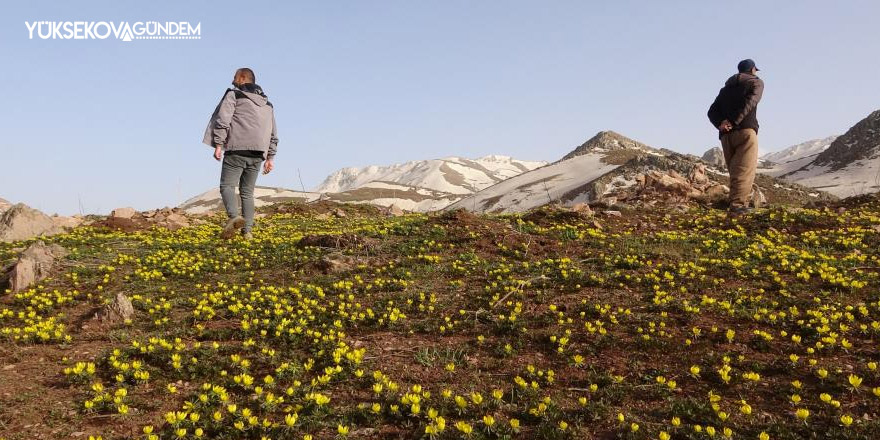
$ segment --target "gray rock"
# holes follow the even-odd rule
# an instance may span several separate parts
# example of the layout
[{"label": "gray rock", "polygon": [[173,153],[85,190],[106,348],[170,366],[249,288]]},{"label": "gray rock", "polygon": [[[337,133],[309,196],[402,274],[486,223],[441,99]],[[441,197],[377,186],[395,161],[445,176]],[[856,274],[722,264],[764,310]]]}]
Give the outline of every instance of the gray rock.
[{"label": "gray rock", "polygon": [[116,208],[111,212],[110,217],[116,218],[120,218],[131,219],[137,212],[136,210],[130,207],[124,207],[120,208]]},{"label": "gray rock", "polygon": [[356,263],[355,258],[339,253],[332,253],[323,257],[318,263],[318,268],[326,273],[337,273],[350,270],[355,267]]},{"label": "gray rock", "polygon": [[397,217],[405,215],[405,211],[395,204],[392,204],[388,209],[388,214],[391,216]]},{"label": "gray rock", "polygon": [[593,211],[587,203],[579,203],[574,205],[570,209],[571,211],[576,213],[584,217],[589,217],[593,215]]},{"label": "gray rock", "polygon": [[37,241],[22,252],[17,261],[5,269],[2,277],[5,284],[14,292],[23,290],[34,283],[46,278],[55,267],[57,259],[68,255],[67,250],[56,244],[47,245],[41,241]]},{"label": "gray rock", "polygon": [[17,204],[0,214],[0,241],[7,242],[26,240],[42,235],[46,236],[58,234],[64,232],[64,228],[57,225],[53,219],[40,211],[29,207],[23,204]]},{"label": "gray rock", "polygon": [[705,152],[702,157],[702,160],[717,168],[722,169],[726,169],[726,166],[724,158],[723,151],[720,147],[713,147]]},{"label": "gray rock", "polygon": [[184,215],[177,213],[172,213],[168,215],[158,223],[161,226],[166,228],[170,230],[176,230],[190,225],[189,221]]},{"label": "gray rock", "polygon": [[134,313],[134,309],[130,300],[127,296],[120,292],[116,296],[113,302],[105,306],[96,316],[97,319],[108,323],[124,321],[131,318]]}]

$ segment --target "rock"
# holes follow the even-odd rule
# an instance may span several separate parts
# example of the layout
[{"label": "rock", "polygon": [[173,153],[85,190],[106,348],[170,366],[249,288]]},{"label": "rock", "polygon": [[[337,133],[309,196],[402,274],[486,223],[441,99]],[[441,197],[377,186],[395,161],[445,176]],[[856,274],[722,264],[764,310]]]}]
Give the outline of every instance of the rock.
[{"label": "rock", "polygon": [[702,200],[710,203],[722,201],[726,199],[729,193],[729,187],[725,185],[721,184],[715,184],[705,189],[703,193]]},{"label": "rock", "polygon": [[121,292],[118,292],[113,302],[104,306],[104,308],[96,314],[96,319],[110,323],[124,321],[131,318],[134,313],[134,308],[129,298]]},{"label": "rock", "polygon": [[602,214],[606,216],[622,217],[622,213],[620,211],[614,210],[605,210],[607,211],[602,211]]},{"label": "rock", "polygon": [[595,205],[605,208],[609,208],[613,206],[618,202],[618,198],[613,196],[602,196],[596,201]]},{"label": "rock", "polygon": [[51,218],[55,225],[62,228],[68,229],[72,229],[82,224],[85,221],[82,217],[77,215],[77,216],[68,217],[66,216],[52,216]]},{"label": "rock", "polygon": [[355,258],[339,253],[332,253],[324,256],[318,263],[318,268],[326,273],[335,273],[347,271],[353,268],[356,264]]},{"label": "rock", "polygon": [[64,228],[56,225],[52,218],[43,213],[24,204],[16,204],[11,207],[0,215],[0,241],[7,242],[26,240],[42,235],[46,236],[53,235],[64,232]]},{"label": "rock", "polygon": [[338,218],[343,218],[347,217],[347,215],[344,210],[340,209],[341,208],[337,208],[332,211],[333,216],[337,217]]},{"label": "rock", "polygon": [[405,215],[405,211],[395,204],[392,204],[388,209],[387,211],[390,216],[397,217]]},{"label": "rock", "polygon": [[317,220],[328,220],[332,217],[327,213],[322,213],[315,215],[314,219],[315,218]]},{"label": "rock", "polygon": [[4,199],[0,198],[0,213],[4,212],[12,206],[11,203]]},{"label": "rock", "polygon": [[171,213],[159,222],[158,221],[158,225],[166,228],[170,230],[176,230],[190,225],[190,223],[186,216],[178,213]]},{"label": "rock", "polygon": [[710,165],[723,170],[726,169],[725,161],[723,151],[720,147],[713,147],[705,152],[702,157],[702,160],[710,164]]},{"label": "rock", "polygon": [[593,212],[589,205],[585,203],[580,203],[573,205],[570,209],[571,211],[576,213],[583,217],[589,217],[593,215]]},{"label": "rock", "polygon": [[111,211],[110,217],[114,218],[118,218],[131,219],[138,212],[130,207],[123,207],[121,208],[117,208]]},{"label": "rock", "polygon": [[702,187],[709,183],[709,179],[706,173],[706,169],[705,165],[699,163],[694,165],[689,174],[687,179],[691,184],[695,186]]},{"label": "rock", "polygon": [[23,290],[34,283],[46,278],[51,272],[55,266],[56,259],[65,257],[68,253],[64,248],[56,244],[47,245],[41,241],[37,241],[27,248],[19,257],[16,262],[6,268],[3,272],[2,278],[5,284],[14,292]]},{"label": "rock", "polygon": [[756,208],[760,208],[764,206],[767,202],[766,197],[759,187],[754,183],[751,197],[752,205]]}]

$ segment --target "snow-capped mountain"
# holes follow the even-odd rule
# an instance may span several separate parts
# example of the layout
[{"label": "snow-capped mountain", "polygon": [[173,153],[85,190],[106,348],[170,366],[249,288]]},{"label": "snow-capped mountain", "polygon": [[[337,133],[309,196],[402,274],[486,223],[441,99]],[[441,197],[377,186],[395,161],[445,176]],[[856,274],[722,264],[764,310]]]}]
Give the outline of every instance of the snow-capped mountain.
[{"label": "snow-capped mountain", "polygon": [[837,138],[811,161],[780,176],[786,180],[829,192],[840,197],[844,197],[880,191],[880,110],[877,110],[853,126],[843,135]]},{"label": "snow-capped mountain", "polygon": [[[661,185],[683,184],[674,191],[683,190],[688,197],[708,197],[706,192],[711,186],[716,193],[726,191],[727,175],[715,167],[707,168],[703,160],[695,156],[684,155],[665,149],[656,149],[611,131],[604,130],[556,162],[516,176],[464,198],[449,206],[448,210],[459,209],[487,213],[523,212],[552,203],[567,206],[604,200],[617,199],[621,196],[636,197],[645,189],[647,176],[664,176],[667,180]],[[787,183],[771,177],[762,176],[755,183],[769,202],[789,203],[826,198],[827,194]],[[702,190],[690,185],[689,180],[693,175],[693,183],[700,183]]]},{"label": "snow-capped mountain", "polygon": [[775,163],[785,163],[801,159],[805,157],[815,156],[827,149],[839,136],[835,135],[820,139],[815,139],[792,146],[779,151],[767,153],[760,158]]},{"label": "snow-capped mountain", "polygon": [[635,157],[641,155],[664,155],[660,151],[611,131],[602,131],[575,149],[556,162],[516,176],[462,199],[451,205],[448,209],[461,208],[476,212],[521,212],[550,203],[557,202],[570,205],[591,200],[597,196],[587,189],[590,183]]},{"label": "snow-capped mountain", "polygon": [[818,155],[824,151],[836,140],[838,136],[832,136],[825,138],[812,140],[789,147],[779,151],[766,154],[760,157],[764,163],[759,164],[759,172],[768,175],[776,177],[782,176],[798,169],[814,161]]},{"label": "snow-capped mountain", "polygon": [[343,168],[331,174],[314,191],[321,193],[340,193],[357,189],[376,182],[391,184],[449,194],[467,195],[509,178],[543,165],[545,162],[517,160],[507,156],[491,155],[472,160],[456,157],[415,161],[385,166],[374,165],[361,168]]},{"label": "snow-capped mountain", "polygon": [[[492,155],[473,160],[454,157],[440,159],[416,161],[386,166],[370,166],[362,168],[344,168],[328,176],[314,192],[305,192],[282,188],[257,187],[255,191],[255,205],[259,207],[287,201],[311,202],[319,199],[347,203],[361,203],[387,207],[394,206],[407,211],[425,212],[439,210],[469,194],[545,164],[545,162],[517,160],[506,156]],[[219,189],[213,189],[192,198],[181,204],[180,208],[189,213],[202,213],[223,209]]]}]

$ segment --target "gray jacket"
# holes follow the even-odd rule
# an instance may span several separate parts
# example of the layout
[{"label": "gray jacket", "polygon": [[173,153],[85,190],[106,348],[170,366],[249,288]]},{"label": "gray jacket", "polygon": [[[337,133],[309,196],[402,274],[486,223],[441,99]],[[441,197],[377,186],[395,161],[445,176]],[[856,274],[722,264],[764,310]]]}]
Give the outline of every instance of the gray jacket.
[{"label": "gray jacket", "polygon": [[245,84],[238,88],[228,89],[221,101],[216,108],[209,122],[204,134],[203,143],[213,147],[220,146],[226,151],[243,150],[254,150],[263,152],[264,159],[271,159],[276,155],[278,141],[273,106],[257,84]]}]

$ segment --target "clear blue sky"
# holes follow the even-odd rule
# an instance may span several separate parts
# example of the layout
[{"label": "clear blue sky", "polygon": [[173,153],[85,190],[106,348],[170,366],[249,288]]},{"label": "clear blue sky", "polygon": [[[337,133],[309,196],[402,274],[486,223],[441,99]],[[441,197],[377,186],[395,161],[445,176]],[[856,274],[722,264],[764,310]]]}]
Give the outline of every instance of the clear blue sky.
[{"label": "clear blue sky", "polygon": [[[718,142],[705,116],[706,109],[738,60],[751,56],[761,68],[767,88],[759,110],[762,150],[770,151],[813,138],[839,134],[880,106],[879,1],[862,1],[452,1],[333,1],[297,2],[136,1],[4,2],[0,30],[4,108],[0,121],[0,197],[62,214],[77,213],[80,199],[86,212],[105,213],[115,207],[128,205],[141,209],[172,205],[217,185],[220,167],[200,141],[207,121],[237,67],[250,66],[275,105],[280,142],[275,171],[257,184],[299,188],[298,169],[308,190],[337,168],[457,155],[471,157],[500,153],[524,159],[555,160],[600,130],[611,129],[654,146],[698,154]],[[88,21],[200,21],[201,41],[29,40],[25,20]]]}]

